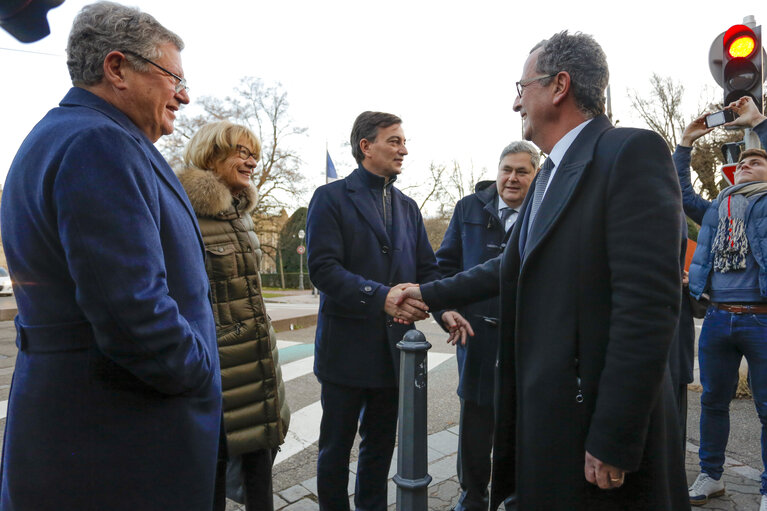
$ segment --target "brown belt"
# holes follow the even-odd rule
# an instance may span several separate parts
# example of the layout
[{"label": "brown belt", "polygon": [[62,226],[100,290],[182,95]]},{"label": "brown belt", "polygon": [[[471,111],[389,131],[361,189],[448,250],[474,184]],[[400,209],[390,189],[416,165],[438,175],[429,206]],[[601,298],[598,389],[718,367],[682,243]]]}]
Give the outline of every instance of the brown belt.
[{"label": "brown belt", "polygon": [[757,304],[753,305],[737,304],[716,303],[712,304],[718,309],[737,314],[767,314],[767,304]]}]

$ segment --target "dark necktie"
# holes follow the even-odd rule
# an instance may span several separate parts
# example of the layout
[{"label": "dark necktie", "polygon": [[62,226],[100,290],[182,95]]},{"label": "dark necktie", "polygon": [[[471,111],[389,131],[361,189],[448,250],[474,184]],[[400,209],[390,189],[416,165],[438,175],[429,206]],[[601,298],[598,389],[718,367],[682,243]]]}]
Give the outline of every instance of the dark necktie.
[{"label": "dark necktie", "polygon": [[538,210],[541,204],[546,187],[550,178],[551,172],[554,166],[554,162],[549,158],[547,158],[541,168],[536,184],[533,200],[531,206],[528,224],[528,233],[531,228]]},{"label": "dark necktie", "polygon": [[509,207],[505,207],[500,209],[500,218],[502,227],[507,230],[506,226],[510,217],[516,212],[513,208]]}]

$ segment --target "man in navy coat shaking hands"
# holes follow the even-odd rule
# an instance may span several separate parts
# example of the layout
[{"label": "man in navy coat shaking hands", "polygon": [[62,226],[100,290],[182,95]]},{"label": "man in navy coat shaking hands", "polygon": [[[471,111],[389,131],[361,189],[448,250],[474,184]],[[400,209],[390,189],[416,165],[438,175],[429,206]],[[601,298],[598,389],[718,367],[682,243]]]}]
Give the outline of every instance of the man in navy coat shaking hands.
[{"label": "man in navy coat shaking hands", "polygon": [[184,42],[149,15],[108,1],[85,6],[74,20],[67,48],[67,62],[73,86],[61,102],[36,125],[20,147],[9,171],[2,200],[2,234],[17,301],[18,357],[9,401],[4,448],[0,509],[7,510],[212,510],[214,478],[219,439],[221,395],[215,327],[209,299],[203,245],[194,212],[175,174],[153,145],[161,136],[171,133],[178,107],[189,102],[180,55]]},{"label": "man in navy coat shaking hands", "polygon": [[[317,481],[320,509],[324,511],[345,511],[350,508],[347,493],[349,456],[358,425],[362,441],[359,454],[355,498],[356,510],[383,511],[387,508],[387,477],[394,446],[397,417],[397,380],[399,354],[396,345],[410,327],[392,320],[410,322],[427,317],[420,303],[408,300],[395,306],[403,287],[394,287],[397,282],[422,283],[439,278],[440,274],[416,203],[393,186],[408,152],[401,119],[393,114],[365,111],[356,119],[351,132],[352,152],[359,167],[344,179],[319,187],[310,202],[307,219],[308,268],[313,282],[320,291],[320,307],[316,334],[314,371],[320,382],[323,413],[320,429]],[[455,327],[466,322],[456,313],[442,320]]]}]

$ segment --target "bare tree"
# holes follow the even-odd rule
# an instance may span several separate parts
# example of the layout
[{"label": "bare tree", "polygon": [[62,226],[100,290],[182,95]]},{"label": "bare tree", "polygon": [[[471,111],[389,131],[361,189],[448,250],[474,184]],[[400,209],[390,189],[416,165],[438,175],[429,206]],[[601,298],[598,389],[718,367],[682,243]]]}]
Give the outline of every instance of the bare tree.
[{"label": "bare tree", "polygon": [[677,137],[681,136],[686,124],[681,108],[681,104],[685,86],[679,83],[675,83],[671,77],[661,77],[654,73],[650,79],[651,87],[649,98],[645,98],[635,90],[628,91],[632,106],[650,128],[659,134],[666,142],[670,151],[674,150],[678,141]]},{"label": "bare tree", "polygon": [[443,163],[431,162],[429,168],[429,179],[421,184],[403,188],[405,192],[420,202],[419,208],[422,212],[428,207],[434,206],[438,217],[449,219],[454,206],[458,200],[474,191],[476,176],[474,167],[470,166],[468,170],[464,170],[459,162],[454,160],[450,167]]},{"label": "bare tree", "polygon": [[[651,88],[648,98],[644,97],[634,90],[628,92],[633,107],[649,127],[663,137],[670,151],[674,151],[687,124],[701,113],[689,116],[684,115],[681,106],[684,93],[684,86],[669,77],[662,77],[654,73],[650,80]],[[716,170],[718,165],[724,162],[721,147],[724,143],[739,140],[742,136],[742,131],[718,129],[696,142],[691,157],[691,168],[693,172],[693,184],[705,198],[713,199],[726,184]],[[721,109],[723,104],[710,101],[710,97],[702,103],[701,111],[711,111]]]}]

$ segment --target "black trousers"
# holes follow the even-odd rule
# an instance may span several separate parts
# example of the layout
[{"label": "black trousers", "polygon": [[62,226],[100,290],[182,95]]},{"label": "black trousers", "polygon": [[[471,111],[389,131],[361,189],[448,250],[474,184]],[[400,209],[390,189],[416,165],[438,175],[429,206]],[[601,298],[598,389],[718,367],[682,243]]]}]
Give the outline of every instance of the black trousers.
[{"label": "black trousers", "polygon": [[461,405],[459,429],[459,439],[457,459],[457,472],[462,492],[458,502],[454,508],[455,511],[486,511],[489,504],[488,486],[491,472],[491,454],[494,423],[494,417],[493,406],[482,406],[470,401],[461,399]]},{"label": "black trousers", "polygon": [[[272,470],[274,460],[278,451],[277,449],[263,449],[242,454],[242,482],[244,491],[246,511],[273,511]],[[226,473],[227,465],[226,460],[219,459],[217,468],[214,498],[214,511],[224,511],[226,507]]]},{"label": "black trousers", "polygon": [[387,511],[387,480],[395,442],[398,407],[398,392],[396,388],[358,388],[322,382],[321,399],[323,411],[320,428],[319,449],[317,465],[317,482],[319,506],[321,511],[349,511],[348,485],[350,452],[357,432],[358,422],[361,439],[357,469],[357,475],[354,502],[357,511]]}]

